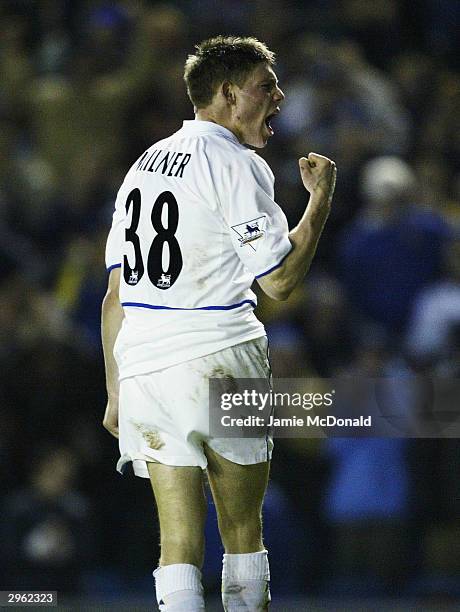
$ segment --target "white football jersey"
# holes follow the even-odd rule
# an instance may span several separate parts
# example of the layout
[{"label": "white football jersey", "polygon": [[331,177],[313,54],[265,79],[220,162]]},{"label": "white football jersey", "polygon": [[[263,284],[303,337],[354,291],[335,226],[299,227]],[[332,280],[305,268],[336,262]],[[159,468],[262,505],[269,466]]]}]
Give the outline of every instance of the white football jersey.
[{"label": "white football jersey", "polygon": [[218,351],[232,345],[265,335],[265,329],[253,314],[257,298],[250,288],[255,278],[265,275],[279,266],[291,249],[286,217],[274,200],[274,177],[267,163],[253,151],[241,145],[232,131],[211,122],[192,120],[171,136],[153,145],[131,167],[118,193],[106,250],[106,268],[121,267],[120,300],[124,308],[125,316],[114,350],[121,378],[154,371]]}]

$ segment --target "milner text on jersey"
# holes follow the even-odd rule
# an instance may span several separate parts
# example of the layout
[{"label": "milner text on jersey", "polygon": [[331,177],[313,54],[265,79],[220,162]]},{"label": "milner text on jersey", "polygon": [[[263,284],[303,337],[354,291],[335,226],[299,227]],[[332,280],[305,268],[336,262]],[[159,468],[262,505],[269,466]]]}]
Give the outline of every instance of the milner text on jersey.
[{"label": "milner text on jersey", "polygon": [[159,149],[154,151],[146,150],[137,163],[136,168],[139,171],[158,172],[164,175],[172,177],[172,176],[182,178],[184,170],[191,158],[192,154],[172,151],[167,151]]}]

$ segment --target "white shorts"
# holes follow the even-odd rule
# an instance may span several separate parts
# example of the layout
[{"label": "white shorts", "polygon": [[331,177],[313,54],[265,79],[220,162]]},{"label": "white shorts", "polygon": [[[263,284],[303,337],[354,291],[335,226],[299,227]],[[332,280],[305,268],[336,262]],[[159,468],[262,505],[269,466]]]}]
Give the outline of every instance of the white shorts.
[{"label": "white shorts", "polygon": [[157,462],[172,466],[198,466],[205,470],[207,462],[203,447],[204,443],[226,459],[242,465],[261,463],[270,460],[273,446],[272,438],[268,435],[258,438],[218,438],[209,436],[209,378],[220,378],[223,372],[237,378],[269,378],[268,342],[265,336],[230,347],[218,352],[151,373],[126,378],[120,381],[119,412],[119,444],[121,457],[116,468],[122,473],[127,463],[132,462],[134,472],[137,476],[149,478],[146,462]]}]

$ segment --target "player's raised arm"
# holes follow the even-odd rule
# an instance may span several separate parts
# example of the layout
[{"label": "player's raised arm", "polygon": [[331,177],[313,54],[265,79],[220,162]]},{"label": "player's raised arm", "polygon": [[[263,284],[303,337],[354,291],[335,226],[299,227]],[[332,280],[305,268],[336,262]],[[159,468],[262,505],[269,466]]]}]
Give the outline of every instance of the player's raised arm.
[{"label": "player's raised arm", "polygon": [[291,251],[285,258],[281,266],[272,272],[258,279],[258,283],[266,294],[277,300],[285,300],[304,277],[308,271],[316,251],[319,239],[329,214],[336,181],[336,167],[334,161],[315,153],[311,153],[306,157],[299,158],[299,164],[301,177],[306,190],[310,193],[309,201],[304,213],[298,225],[289,232],[289,238],[293,247]]},{"label": "player's raised arm", "polygon": [[108,288],[102,304],[101,332],[105,366],[108,400],[103,421],[104,426],[113,436],[118,437],[118,407],[119,393],[118,368],[113,353],[114,345],[124,317],[123,309],[120,303],[119,296],[120,272],[121,268],[118,267],[111,270],[109,275]]}]

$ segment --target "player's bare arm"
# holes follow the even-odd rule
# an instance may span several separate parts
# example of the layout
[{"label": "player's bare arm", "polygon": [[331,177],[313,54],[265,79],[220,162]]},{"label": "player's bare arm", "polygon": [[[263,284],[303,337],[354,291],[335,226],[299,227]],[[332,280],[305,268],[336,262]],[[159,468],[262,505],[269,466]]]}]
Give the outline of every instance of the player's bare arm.
[{"label": "player's bare arm", "polygon": [[119,298],[120,268],[115,268],[110,271],[107,291],[102,304],[101,333],[104,356],[108,399],[103,421],[103,426],[114,436],[118,438],[118,403],[119,393],[118,368],[113,353],[114,344],[122,323],[124,316],[123,310]]},{"label": "player's bare arm", "polygon": [[290,231],[289,236],[293,249],[284,260],[282,265],[271,273],[258,279],[259,284],[267,295],[277,300],[286,300],[292,291],[302,280],[308,271],[315,254],[320,237],[331,209],[331,204],[336,182],[336,167],[334,162],[326,157],[311,152],[307,157],[299,158],[299,164],[302,181],[306,189],[311,195],[305,211],[298,225]]}]

